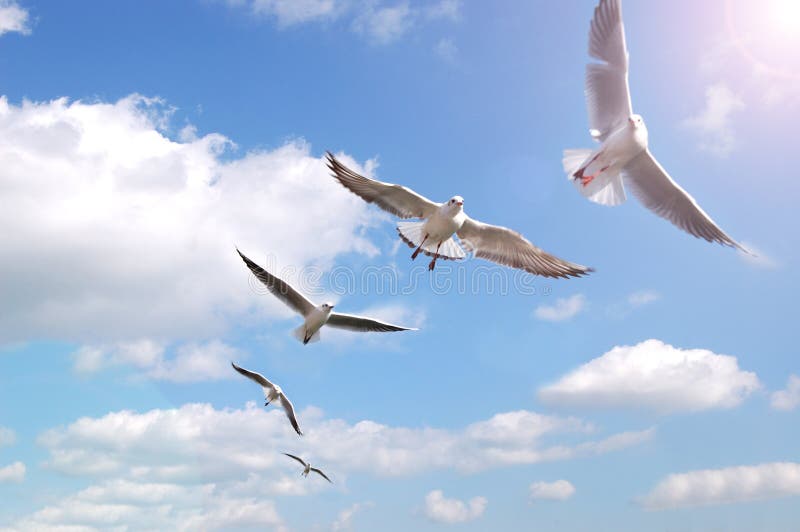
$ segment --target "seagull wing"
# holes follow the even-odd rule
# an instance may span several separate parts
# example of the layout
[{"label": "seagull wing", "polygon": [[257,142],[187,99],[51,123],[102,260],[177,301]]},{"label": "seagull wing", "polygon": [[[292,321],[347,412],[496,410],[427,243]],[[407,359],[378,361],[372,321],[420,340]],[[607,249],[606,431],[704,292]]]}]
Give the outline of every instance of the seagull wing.
[{"label": "seagull wing", "polygon": [[597,140],[602,140],[632,114],[632,108],[628,80],[628,54],[626,45],[620,0],[601,0],[594,13],[589,32],[589,54],[602,62],[588,64],[586,69],[585,90],[591,133]]},{"label": "seagull wing", "polygon": [[287,453],[281,453],[297,461],[305,467],[307,465],[305,461],[302,459],[294,455]]},{"label": "seagull wing", "polygon": [[281,393],[279,397],[283,408],[294,429],[300,437],[304,433],[300,430],[298,422],[296,418],[293,406],[291,402],[285,395],[286,394]]},{"label": "seagull wing", "polygon": [[486,259],[503,265],[521,269],[530,273],[547,277],[565,278],[570,277],[579,277],[594,270],[581,265],[568,262],[549,254],[532,244],[520,234],[507,228],[482,223],[468,217],[457,234],[465,248],[477,257]]},{"label": "seagull wing", "polygon": [[237,248],[237,252],[255,277],[265,285],[269,290],[272,293],[292,309],[304,316],[316,307],[313,303],[287,283],[263,269],[243,254]]},{"label": "seagull wing", "polygon": [[362,332],[388,332],[410,330],[417,330],[414,328],[409,328],[396,325],[365,317],[354,315],[338,313],[331,313],[326,325],[336,328]]},{"label": "seagull wing", "polygon": [[263,387],[274,389],[274,384],[272,383],[262,375],[259,373],[255,372],[239,367],[235,363],[231,362],[232,367],[238,372],[259,384]]},{"label": "seagull wing", "polygon": [[374,203],[386,211],[401,218],[427,218],[438,208],[437,204],[407,188],[400,185],[386,183],[364,177],[348,168],[336,159],[329,151],[327,155],[328,165],[334,176],[343,186],[369,203]]},{"label": "seagull wing", "polygon": [[625,181],[642,203],[649,209],[659,216],[666,219],[683,230],[696,237],[749,252],[719,228],[697,203],[694,198],[676,183],[656,160],[648,150],[644,150],[627,164],[623,169]]},{"label": "seagull wing", "polygon": [[327,480],[328,482],[333,483],[330,478],[325,475],[321,470],[313,467],[311,467],[310,470],[315,472],[317,473]]}]

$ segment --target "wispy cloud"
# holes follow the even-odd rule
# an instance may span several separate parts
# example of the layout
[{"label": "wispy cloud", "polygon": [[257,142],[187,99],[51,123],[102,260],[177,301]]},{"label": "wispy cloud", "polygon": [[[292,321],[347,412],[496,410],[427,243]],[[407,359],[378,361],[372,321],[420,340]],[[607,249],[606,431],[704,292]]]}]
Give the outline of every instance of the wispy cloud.
[{"label": "wispy cloud", "polygon": [[783,390],[776,391],[771,394],[771,406],[773,409],[785,411],[790,411],[800,406],[800,376],[795,375],[791,375],[788,379],[786,388]]},{"label": "wispy cloud", "polygon": [[21,462],[18,461],[4,467],[0,467],[0,483],[8,482],[17,483],[24,481],[26,472],[26,466]]},{"label": "wispy cloud", "polygon": [[740,370],[736,357],[716,354],[705,349],[680,349],[651,338],[634,346],[618,346],[572,371],[554,383],[541,388],[538,393],[540,399],[552,404],[587,407],[634,408],[649,409],[659,413],[686,412],[735,407],[761,386],[755,373]]},{"label": "wispy cloud", "polygon": [[742,466],[717,469],[710,469],[670,475],[656,485],[651,492],[636,501],[643,507],[650,510],[661,510],[685,507],[740,503],[764,499],[800,495],[800,463],[770,463],[753,466]]},{"label": "wispy cloud", "polygon": [[434,47],[434,52],[440,59],[449,64],[454,64],[457,60],[459,50],[454,41],[449,38],[443,38],[438,41]]},{"label": "wispy cloud", "polygon": [[356,503],[344,509],[338,514],[337,518],[333,523],[331,527],[331,532],[343,532],[353,530],[353,520],[356,514],[364,510],[373,506],[373,502],[366,502]]},{"label": "wispy cloud", "polygon": [[21,7],[18,3],[13,0],[0,0],[0,35],[11,32],[15,32],[23,34],[31,34],[29,23],[29,14],[27,10]]},{"label": "wispy cloud", "polygon": [[587,300],[583,294],[576,294],[567,298],[558,298],[553,305],[541,305],[535,309],[534,315],[537,319],[556,322],[569,320],[584,310],[587,304]]},{"label": "wispy cloud", "polygon": [[434,490],[426,494],[423,511],[426,517],[432,521],[439,523],[451,524],[472,521],[480,517],[484,512],[488,504],[488,500],[484,497],[480,496],[475,497],[466,502],[457,499],[445,497],[441,490]]},{"label": "wispy cloud", "polygon": [[736,145],[736,141],[732,121],[732,116],[745,108],[744,102],[724,82],[719,82],[708,87],[705,94],[705,105],[697,114],[684,120],[683,125],[694,133],[698,140],[698,148],[717,157],[724,158],[730,154]]},{"label": "wispy cloud", "polygon": [[548,482],[541,481],[532,483],[529,488],[529,497],[531,501],[543,500],[562,501],[569,499],[575,494],[575,487],[569,481],[563,480],[556,480],[558,481]]}]

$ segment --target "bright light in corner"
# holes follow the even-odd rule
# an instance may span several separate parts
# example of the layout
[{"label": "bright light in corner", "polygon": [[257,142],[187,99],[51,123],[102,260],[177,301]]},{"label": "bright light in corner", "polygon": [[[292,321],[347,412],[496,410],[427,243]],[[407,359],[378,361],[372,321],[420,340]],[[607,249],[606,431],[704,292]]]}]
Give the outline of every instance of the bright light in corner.
[{"label": "bright light in corner", "polygon": [[795,39],[800,40],[800,0],[770,0],[763,5],[768,11],[768,16],[772,25],[776,31],[781,33],[780,37],[789,37]]}]

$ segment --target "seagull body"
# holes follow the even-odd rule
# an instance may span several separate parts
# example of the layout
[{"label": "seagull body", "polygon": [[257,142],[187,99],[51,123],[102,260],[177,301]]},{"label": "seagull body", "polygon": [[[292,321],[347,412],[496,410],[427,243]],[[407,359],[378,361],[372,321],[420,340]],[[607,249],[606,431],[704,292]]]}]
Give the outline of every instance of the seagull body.
[{"label": "seagull body", "polygon": [[333,175],[343,186],[369,203],[374,203],[386,211],[403,219],[414,218],[423,219],[418,222],[400,221],[397,227],[399,237],[412,248],[416,248],[411,257],[413,261],[421,252],[432,257],[428,270],[434,270],[437,259],[458,260],[466,257],[466,253],[453,237],[457,235],[466,250],[473,252],[475,256],[538,275],[563,278],[583,276],[593,269],[565,261],[547,253],[532,244],[520,234],[505,227],[490,225],[470,218],[463,210],[464,200],[461,196],[454,196],[445,203],[436,203],[401,185],[386,183],[367,178],[349,169],[328,152],[328,165]]},{"label": "seagull body", "polygon": [[265,397],[265,407],[275,400],[279,400],[288,418],[297,434],[301,436],[303,435],[296,418],[293,406],[290,400],[288,399],[279,386],[271,382],[262,375],[258,373],[240,367],[232,362],[231,365],[236,371],[257,383],[262,387]]},{"label": "seagull body", "polygon": [[301,458],[291,454],[287,453],[282,453],[285,455],[297,461],[303,465],[304,469],[301,475],[307,477],[312,470],[317,473],[331,483],[332,481],[320,469],[312,467],[309,463],[305,461]]},{"label": "seagull body", "polygon": [[260,281],[276,296],[288,306],[304,317],[304,323],[294,331],[294,336],[304,344],[318,341],[320,337],[319,331],[325,325],[337,328],[360,332],[391,332],[417,329],[404,327],[361,316],[333,312],[334,305],[329,303],[316,305],[301,294],[289,284],[266,271],[244,255],[237,249],[239,255],[256,278]]},{"label": "seagull body", "polygon": [[564,150],[563,169],[581,194],[591,201],[608,206],[619,205],[626,200],[625,184],[629,187],[644,205],[656,214],[696,237],[747,251],[718,227],[689,194],[675,182],[653,156],[648,148],[648,131],[641,116],[633,113],[628,83],[628,58],[620,0],[600,0],[591,23],[589,38],[589,55],[602,62],[587,64],[585,88],[591,136],[602,144],[595,150]]}]

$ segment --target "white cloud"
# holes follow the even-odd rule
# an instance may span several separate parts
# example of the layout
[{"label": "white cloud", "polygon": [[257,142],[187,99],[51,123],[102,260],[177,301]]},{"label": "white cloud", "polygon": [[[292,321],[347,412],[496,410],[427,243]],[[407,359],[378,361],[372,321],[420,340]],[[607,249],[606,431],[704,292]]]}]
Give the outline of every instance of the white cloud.
[{"label": "white cloud", "polygon": [[755,373],[740,370],[735,356],[719,355],[705,349],[682,349],[651,339],[632,346],[619,346],[572,371],[554,383],[539,389],[540,400],[555,404],[591,407],[641,408],[663,413],[735,407],[761,385]]},{"label": "white cloud", "polygon": [[435,54],[441,59],[447,63],[452,64],[456,62],[458,54],[458,48],[452,39],[448,38],[441,38],[434,47]]},{"label": "white cloud", "polygon": [[634,308],[640,307],[657,301],[661,298],[660,294],[658,292],[651,290],[642,290],[630,294],[627,299],[629,305]]},{"label": "white cloud", "polygon": [[253,527],[283,530],[283,523],[272,501],[249,497],[232,497],[226,490],[212,484],[199,485],[190,487],[166,483],[143,483],[124,480],[115,480],[94,485],[62,499],[18,520],[12,525],[11,530],[214,530]]},{"label": "white cloud", "polygon": [[548,321],[564,321],[573,318],[585,308],[587,303],[585,296],[582,294],[576,294],[567,298],[560,298],[552,305],[541,305],[536,308],[533,315],[538,319]]},{"label": "white cloud", "polygon": [[649,494],[638,499],[638,503],[646,509],[657,510],[686,507],[736,503],[796,495],[800,495],[800,463],[770,463],[753,466],[742,466],[717,469],[700,470],[679,474],[671,474],[657,484]]},{"label": "white cloud", "polygon": [[[253,292],[261,290],[235,253],[234,245],[279,274],[311,264],[327,268],[338,254],[352,252],[373,255],[379,251],[363,236],[365,228],[381,218],[331,179],[322,158],[312,156],[305,141],[292,141],[271,151],[254,151],[232,159],[226,153],[232,142],[217,133],[186,141],[171,140],[158,128],[168,125],[169,110],[160,101],[133,95],[112,104],[55,101],[14,105],[0,97],[0,187],[4,200],[0,225],[16,229],[0,232],[0,314],[0,344],[45,337],[93,345],[149,339],[157,343],[183,338],[211,339],[224,332],[232,320],[252,322],[265,316],[291,316],[291,312],[272,296],[256,297]],[[86,352],[80,359],[89,367],[104,357]],[[292,220],[292,231],[285,231],[286,220]],[[360,165],[343,155],[348,164]]]},{"label": "white cloud", "polygon": [[275,18],[279,27],[286,27],[304,23],[328,20],[335,18],[341,14],[345,2],[334,0],[228,0],[228,5],[246,5],[255,15]]},{"label": "white cloud", "polygon": [[416,13],[412,10],[406,1],[392,6],[375,6],[369,3],[353,21],[353,28],[356,32],[365,36],[371,41],[377,44],[387,44],[397,40],[412,27]]},{"label": "white cloud", "polygon": [[449,524],[461,523],[471,521],[480,517],[484,512],[487,506],[488,500],[484,497],[478,496],[473,498],[466,503],[457,499],[446,498],[441,490],[434,490],[426,495],[424,506],[424,514],[431,520],[435,522]]},{"label": "white cloud", "polygon": [[363,503],[356,503],[349,507],[342,510],[338,515],[331,527],[332,532],[341,532],[348,531],[353,529],[352,522],[355,515],[363,510],[372,506],[372,502],[365,502]]},{"label": "white cloud", "polygon": [[684,120],[683,124],[697,135],[700,150],[708,152],[715,156],[723,158],[728,156],[734,148],[736,143],[732,125],[731,116],[737,112],[743,110],[745,106],[742,100],[724,83],[717,83],[707,88],[705,106],[698,114]]},{"label": "white cloud", "polygon": [[541,481],[532,483],[529,488],[529,496],[532,501],[541,500],[563,501],[572,497],[576,491],[574,486],[569,482],[565,480],[559,480],[552,482],[547,482]]},{"label": "white cloud", "polygon": [[203,344],[191,343],[180,345],[175,350],[175,354],[169,358],[165,356],[166,350],[163,345],[147,339],[131,342],[124,342],[108,345],[88,345],[80,347],[73,355],[74,368],[78,373],[89,374],[114,366],[129,365],[141,371],[140,376],[160,380],[175,382],[192,382],[233,378],[229,368],[230,361],[246,358],[238,350],[218,340],[214,340]]},{"label": "white cloud", "polygon": [[383,45],[395,42],[411,31],[414,27],[439,21],[457,22],[460,18],[461,0],[440,0],[433,2],[401,0],[397,1],[371,0],[227,0],[227,4],[233,7],[243,7],[249,10],[254,16],[274,18],[278,26],[284,28],[306,23],[329,23],[342,19],[346,21],[355,33],[361,35],[374,44]]},{"label": "white cloud", "polygon": [[786,389],[778,391],[772,393],[771,398],[771,405],[773,409],[786,411],[790,411],[800,406],[800,378],[796,375],[791,375],[788,379]]},{"label": "white cloud", "polygon": [[30,34],[29,19],[29,14],[27,10],[21,7],[18,3],[13,0],[0,0],[0,35],[10,32],[16,32],[24,34]]},{"label": "white cloud", "polygon": [[0,467],[0,483],[9,482],[13,482],[18,483],[24,480],[26,472],[26,466],[21,462],[18,461],[4,467]]},{"label": "white cloud", "polygon": [[0,426],[0,447],[12,445],[16,442],[16,434],[12,429],[5,427]]},{"label": "white cloud", "polygon": [[[578,418],[549,416],[526,411],[500,413],[489,419],[471,424],[460,430],[394,427],[367,420],[351,424],[339,419],[325,419],[315,407],[299,411],[299,419],[307,435],[299,442],[280,409],[263,409],[250,402],[246,408],[217,410],[208,404],[187,404],[179,408],[138,413],[127,411],[113,412],[99,418],[82,418],[66,427],[48,430],[37,441],[50,452],[46,467],[69,475],[108,476],[134,475],[141,481],[178,481],[182,479],[241,479],[251,474],[279,471],[293,472],[292,465],[279,454],[264,453],[261,443],[267,438],[277,448],[293,448],[334,475],[356,472],[385,476],[403,476],[436,469],[475,472],[492,468],[557,460],[604,453],[637,444],[650,437],[651,431],[620,433],[605,438],[574,443],[577,435],[594,432],[594,427]],[[558,434],[569,435],[570,444],[544,444],[543,440],[552,441]]]}]

